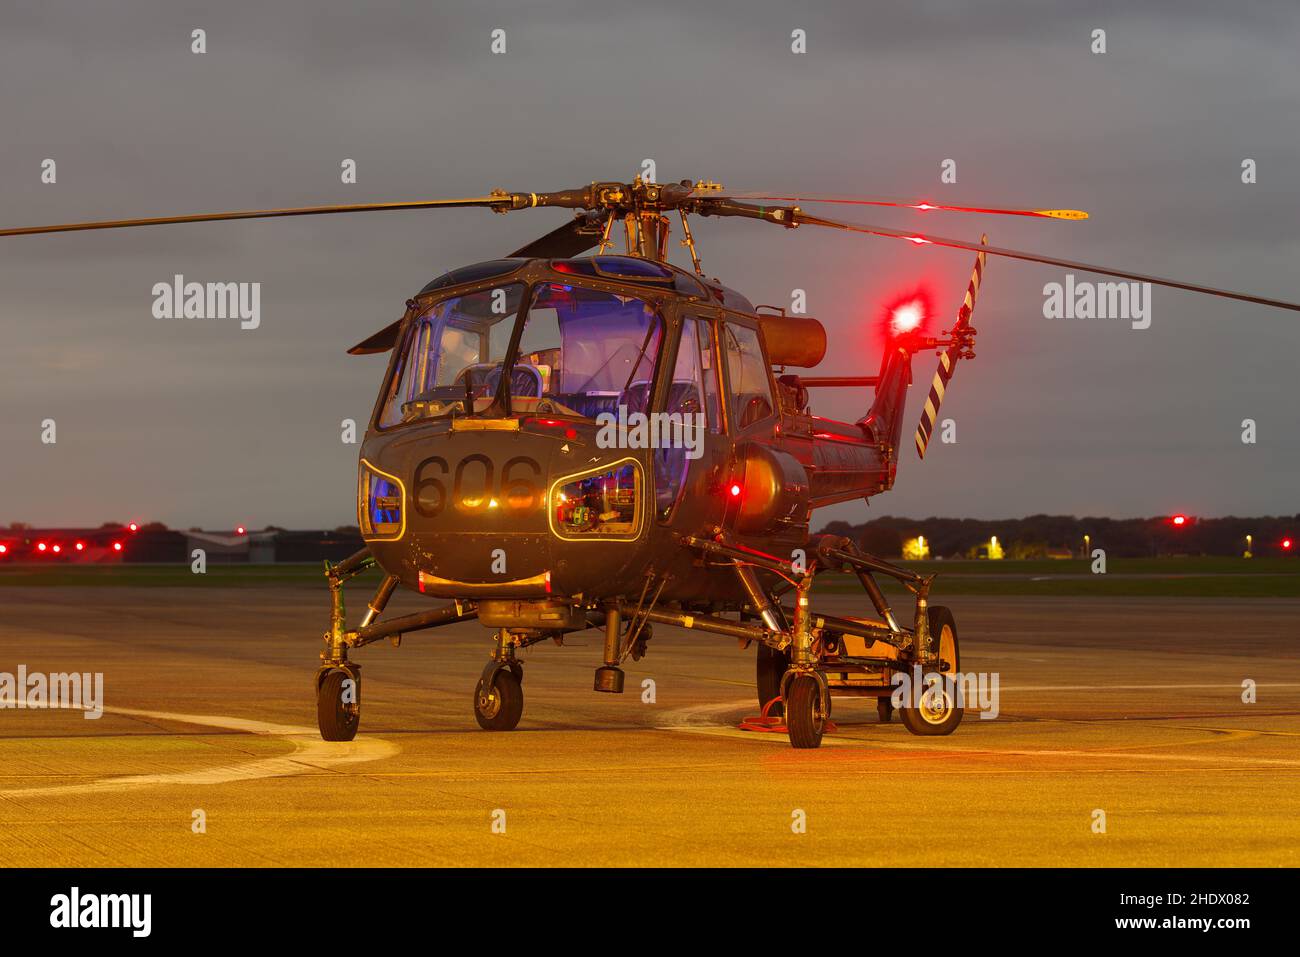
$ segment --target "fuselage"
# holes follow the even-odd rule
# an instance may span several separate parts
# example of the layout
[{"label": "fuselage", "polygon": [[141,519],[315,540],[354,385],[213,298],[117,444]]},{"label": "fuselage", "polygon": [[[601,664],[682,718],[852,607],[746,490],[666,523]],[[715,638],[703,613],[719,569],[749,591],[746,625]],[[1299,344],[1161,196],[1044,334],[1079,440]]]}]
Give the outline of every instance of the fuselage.
[{"label": "fuselage", "polygon": [[377,562],[404,585],[434,597],[585,600],[637,594],[651,577],[662,585],[661,600],[712,602],[744,598],[731,574],[714,574],[680,540],[721,537],[785,559],[807,544],[812,509],[885,491],[893,482],[897,431],[883,380],[871,413],[854,425],[811,416],[796,378],[778,374],[763,331],[783,319],[762,313],[733,291],[665,264],[630,257],[601,256],[574,260],[500,260],[458,270],[432,282],[412,300],[392,335],[392,354],[361,450],[358,510],[363,534]]}]

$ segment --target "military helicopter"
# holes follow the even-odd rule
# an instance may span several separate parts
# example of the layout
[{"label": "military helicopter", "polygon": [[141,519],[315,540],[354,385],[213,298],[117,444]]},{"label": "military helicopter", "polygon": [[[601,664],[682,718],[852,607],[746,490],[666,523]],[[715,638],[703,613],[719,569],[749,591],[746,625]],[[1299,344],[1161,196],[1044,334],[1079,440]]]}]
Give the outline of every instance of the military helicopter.
[{"label": "military helicopter", "polygon": [[[494,192],[470,198],[231,212],[0,230],[0,236],[244,219],[478,206],[502,213],[547,206],[576,210],[573,219],[507,256],[451,270],[408,299],[402,316],[348,351],[390,356],[360,453],[356,508],[366,548],[324,570],[332,606],[315,682],[319,730],[325,740],[351,741],[360,726],[360,669],[348,653],[367,644],[473,619],[492,631],[496,644],[473,693],[474,718],[484,730],[511,731],[522,718],[522,673],[518,650],[593,627],[605,633],[594,690],[622,693],[625,661],[646,654],[654,624],[675,626],[756,645],[759,704],[783,716],[794,748],[820,746],[835,696],[876,698],[881,720],[889,720],[895,673],[925,675],[926,692],[905,699],[898,717],[914,735],[949,735],[962,720],[958,634],[953,614],[929,601],[934,579],[865,552],[848,539],[808,534],[814,509],[887,492],[896,481],[913,356],[935,350],[940,361],[913,441],[922,458],[956,364],[975,355],[972,317],[987,256],[1011,258],[1289,309],[1297,304],[995,246],[815,216],[798,204],[821,203],[1078,220],[1088,217],[1078,210],[970,207],[868,197],[729,192],[707,181],[660,184],[635,179],[555,192]],[[758,305],[703,273],[690,216],[751,218],[789,229],[813,226],[975,252],[974,271],[953,325],[939,337],[927,336],[907,314],[894,316],[877,375],[818,377],[788,371],[814,369],[826,352],[826,331],[816,319]],[[872,610],[859,618],[819,614],[810,604],[815,578],[829,570],[857,576]],[[832,421],[810,413],[809,391],[821,388],[870,389],[871,404],[856,423]],[[347,625],[343,584],[373,566],[384,576],[357,625]],[[426,610],[386,619],[384,610],[399,585],[442,603]],[[668,263],[670,215],[676,213],[693,271]],[[881,576],[902,584],[912,603],[910,623],[895,613],[879,583]],[[618,228],[624,249],[610,253]]]}]

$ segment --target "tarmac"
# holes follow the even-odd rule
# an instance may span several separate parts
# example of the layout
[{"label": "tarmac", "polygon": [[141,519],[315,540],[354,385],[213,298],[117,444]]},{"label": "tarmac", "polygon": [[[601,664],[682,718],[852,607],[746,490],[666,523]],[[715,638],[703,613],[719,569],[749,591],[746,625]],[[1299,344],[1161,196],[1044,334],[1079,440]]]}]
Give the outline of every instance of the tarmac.
[{"label": "tarmac", "polygon": [[[72,709],[0,709],[0,860],[8,866],[627,866],[1300,866],[1300,599],[953,598],[964,671],[998,675],[998,714],[989,720],[971,710],[951,737],[916,738],[898,722],[880,723],[871,701],[836,699],[833,732],[818,750],[794,751],[783,734],[740,731],[737,723],[756,712],[753,653],[732,640],[657,626],[646,658],[628,665],[623,696],[591,691],[602,639],[595,630],[523,652],[525,711],[517,731],[480,731],[472,714],[473,687],[492,647],[490,631],[471,621],[354,651],[363,668],[361,732],[353,743],[324,743],[316,732],[313,679],[328,607],[323,588],[5,588],[0,593],[0,673],[102,672],[104,714],[94,720]],[[832,615],[861,613],[860,598],[831,594],[813,603]],[[389,614],[423,608],[418,595],[401,595]]]}]

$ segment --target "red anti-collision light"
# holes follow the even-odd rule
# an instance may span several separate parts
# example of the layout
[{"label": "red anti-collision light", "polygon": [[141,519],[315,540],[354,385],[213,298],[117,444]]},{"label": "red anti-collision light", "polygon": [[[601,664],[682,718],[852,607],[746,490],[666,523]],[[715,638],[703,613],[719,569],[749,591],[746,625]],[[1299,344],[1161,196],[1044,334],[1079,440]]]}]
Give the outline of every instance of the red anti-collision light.
[{"label": "red anti-collision light", "polygon": [[893,334],[898,335],[908,333],[918,329],[925,317],[924,305],[918,300],[913,300],[895,307],[891,314],[891,323]]},{"label": "red anti-collision light", "polygon": [[739,497],[742,490],[740,484],[732,484],[729,489],[730,493],[733,497]]}]

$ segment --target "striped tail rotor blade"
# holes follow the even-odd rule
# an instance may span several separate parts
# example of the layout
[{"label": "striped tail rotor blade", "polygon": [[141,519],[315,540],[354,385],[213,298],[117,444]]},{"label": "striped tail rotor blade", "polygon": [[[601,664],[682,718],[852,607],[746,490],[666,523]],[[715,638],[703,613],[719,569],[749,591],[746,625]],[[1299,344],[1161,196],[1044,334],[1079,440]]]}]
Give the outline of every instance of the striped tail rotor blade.
[{"label": "striped tail rotor blade", "polygon": [[[968,325],[975,306],[986,262],[986,252],[979,251],[976,260],[963,304],[959,312],[957,324],[960,328]],[[987,245],[988,238],[986,234],[981,234],[981,245]]]},{"label": "striped tail rotor blade", "polygon": [[[940,354],[940,360],[922,414],[915,436],[915,442],[919,458],[923,459],[936,422],[940,406],[961,354],[960,346],[953,344]],[[981,251],[978,255],[959,314],[953,332],[968,326],[976,303],[986,260],[985,252]],[[980,244],[987,244],[987,235],[982,235]]]},{"label": "striped tail rotor blade", "polygon": [[919,457],[923,459],[936,422],[938,411],[947,387],[955,369],[956,360],[951,349],[941,352],[939,366],[934,377],[915,436],[915,442]]}]

